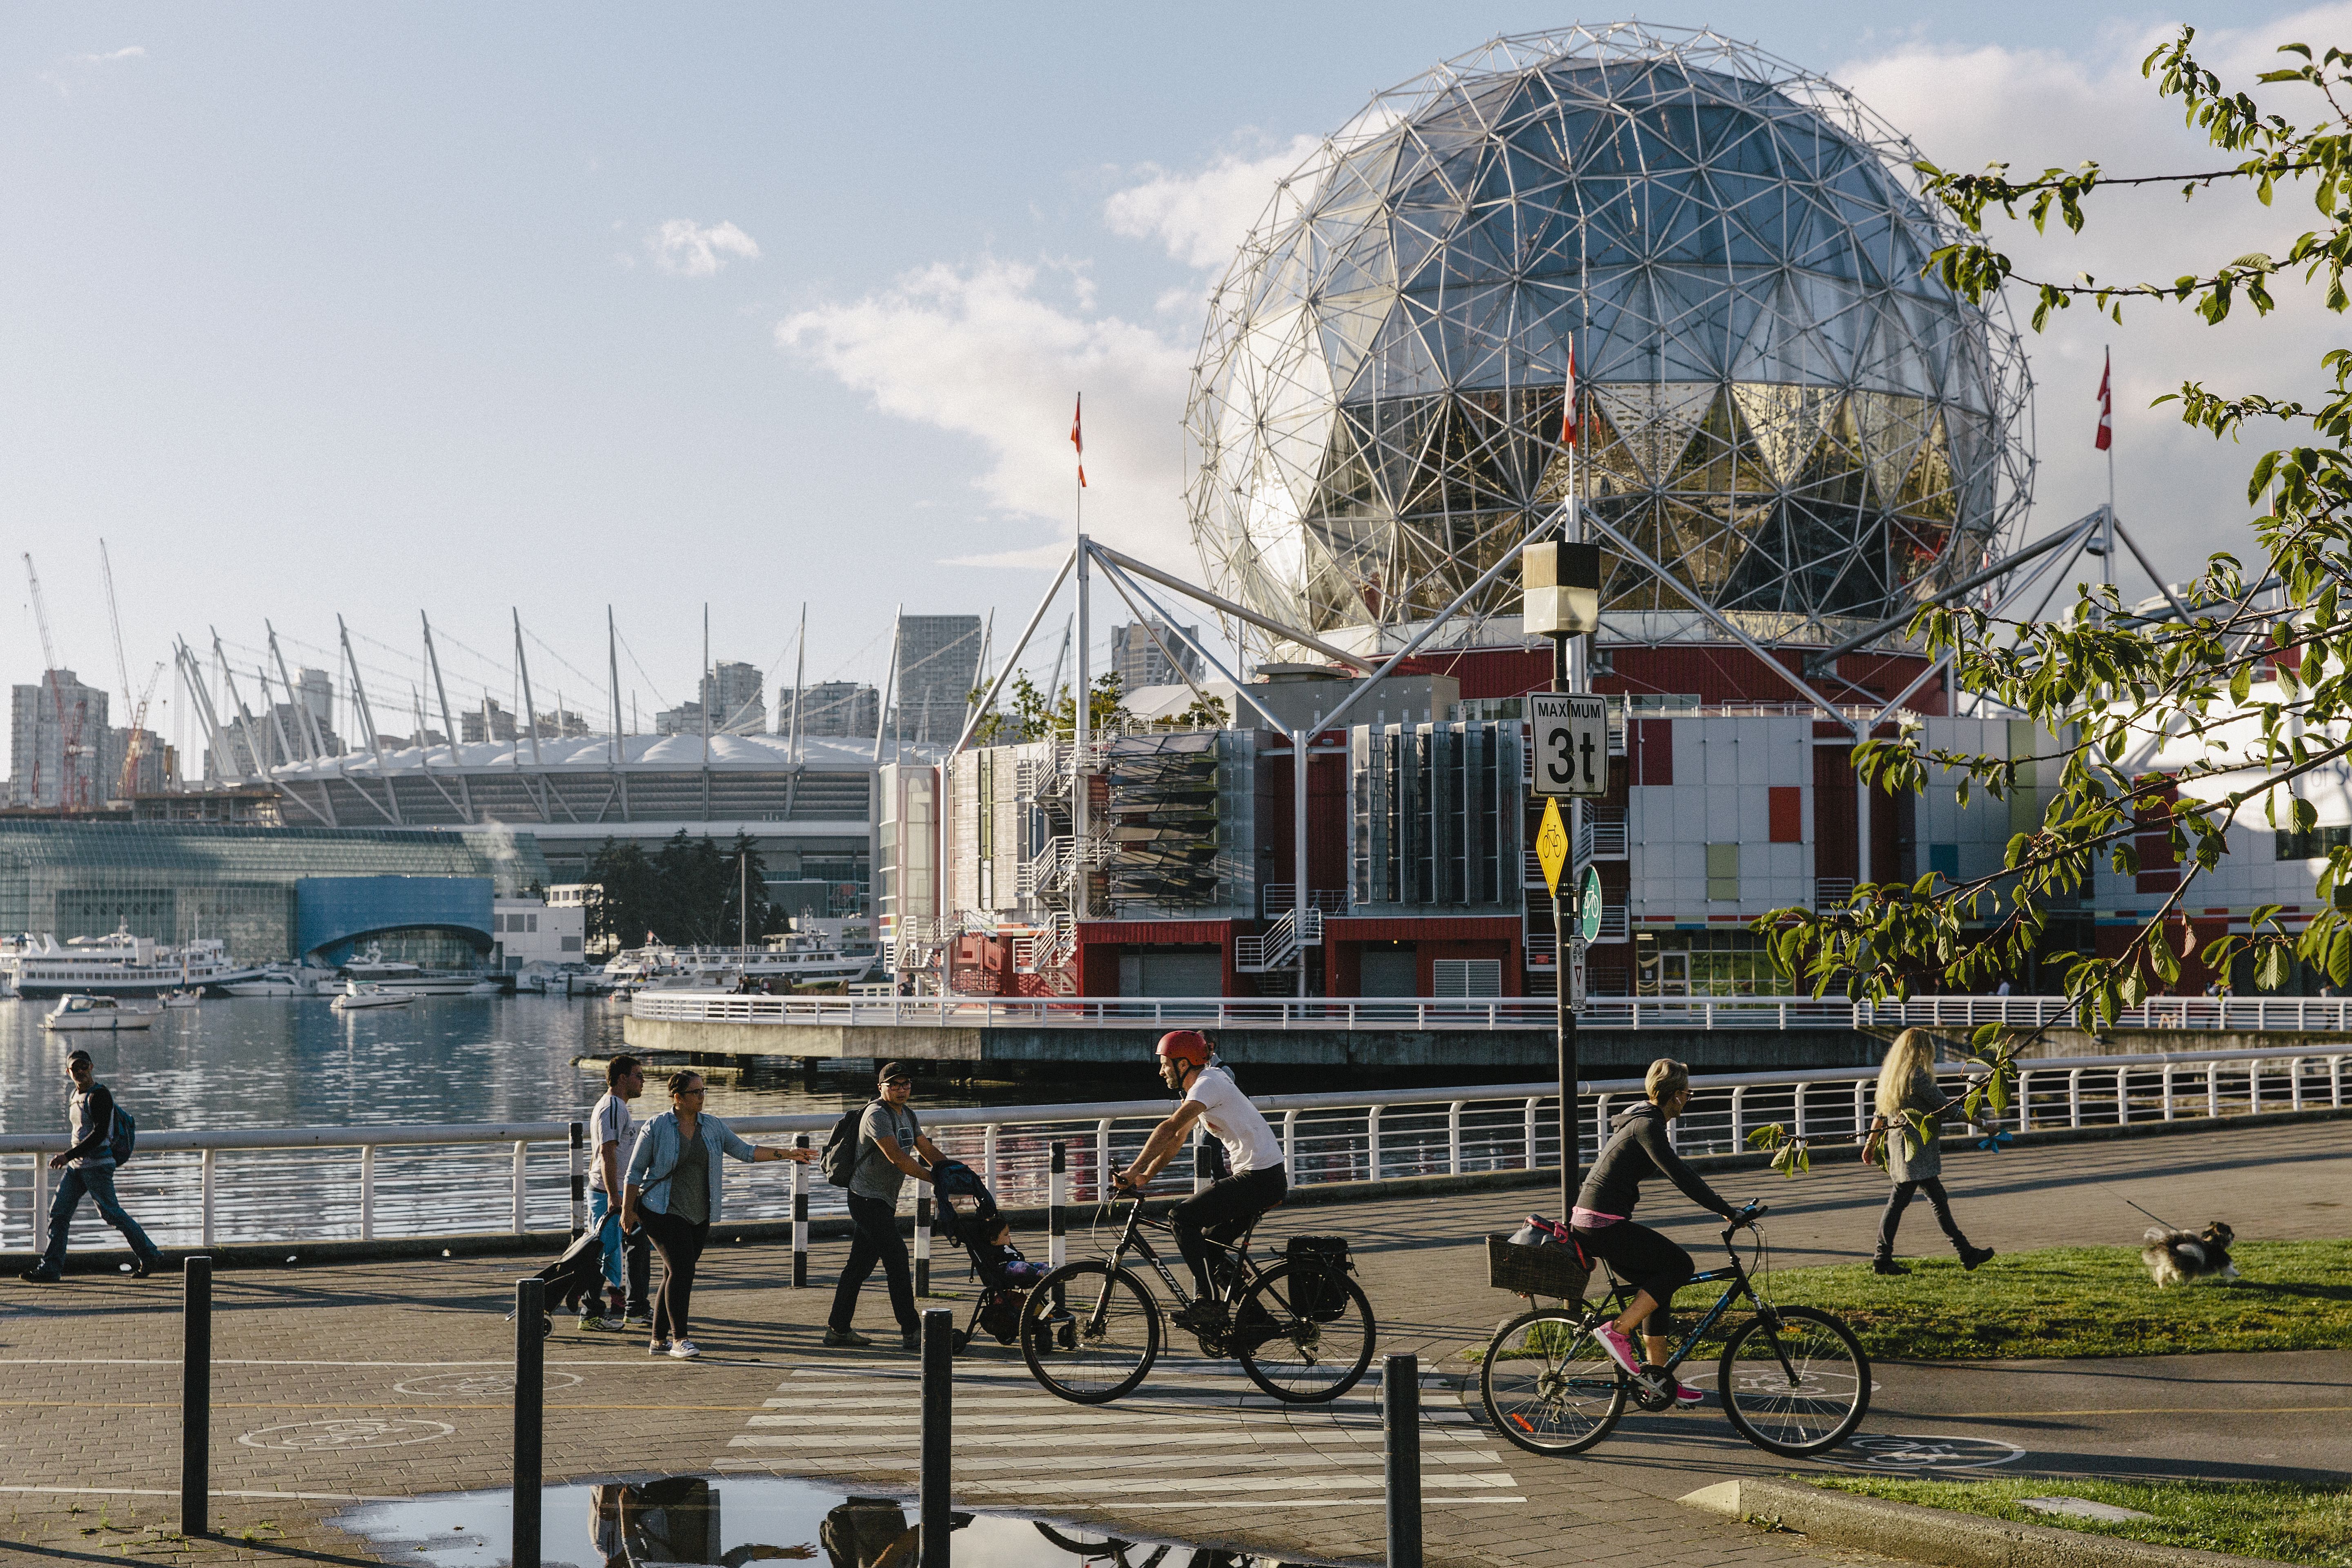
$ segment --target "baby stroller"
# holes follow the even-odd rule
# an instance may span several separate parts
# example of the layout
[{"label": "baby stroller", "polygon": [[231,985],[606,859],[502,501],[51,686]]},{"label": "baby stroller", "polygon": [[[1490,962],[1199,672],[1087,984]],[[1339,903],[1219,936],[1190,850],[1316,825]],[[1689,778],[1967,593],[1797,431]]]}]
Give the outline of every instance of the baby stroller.
[{"label": "baby stroller", "polygon": [[[552,1333],[552,1314],[558,1310],[576,1311],[583,1300],[600,1302],[604,1287],[602,1230],[593,1226],[573,1239],[555,1261],[535,1275],[545,1286],[542,1300],[549,1315],[542,1320],[542,1334]],[[512,1321],[516,1313],[509,1310],[505,1321]]]},{"label": "baby stroller", "polygon": [[982,1289],[971,1321],[954,1336],[953,1346],[960,1352],[968,1345],[976,1330],[984,1330],[1003,1344],[1013,1344],[1028,1288],[1048,1272],[1045,1266],[1028,1261],[1010,1241],[1010,1230],[987,1186],[974,1170],[951,1159],[938,1165],[933,1180],[937,1199],[932,1230],[967,1251]]}]

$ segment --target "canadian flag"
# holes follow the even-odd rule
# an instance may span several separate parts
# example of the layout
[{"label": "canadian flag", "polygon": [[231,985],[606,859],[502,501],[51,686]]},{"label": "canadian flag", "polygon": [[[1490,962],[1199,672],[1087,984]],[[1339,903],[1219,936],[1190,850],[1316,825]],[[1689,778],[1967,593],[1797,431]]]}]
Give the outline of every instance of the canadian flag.
[{"label": "canadian flag", "polygon": [[2111,351],[2103,364],[2103,373],[2097,394],[2100,408],[2100,413],[2095,442],[2095,449],[2103,451],[2111,449],[2113,437],[2112,418],[2111,368]]},{"label": "canadian flag", "polygon": [[1069,437],[1078,456],[1077,477],[1079,485],[1083,489],[1087,484],[1083,465],[1082,413],[1083,398],[1080,393],[1074,409],[1073,424]]},{"label": "canadian flag", "polygon": [[1578,439],[1578,384],[1574,348],[1571,342],[1568,353],[1563,418],[1560,439],[1564,447],[1575,448]]}]

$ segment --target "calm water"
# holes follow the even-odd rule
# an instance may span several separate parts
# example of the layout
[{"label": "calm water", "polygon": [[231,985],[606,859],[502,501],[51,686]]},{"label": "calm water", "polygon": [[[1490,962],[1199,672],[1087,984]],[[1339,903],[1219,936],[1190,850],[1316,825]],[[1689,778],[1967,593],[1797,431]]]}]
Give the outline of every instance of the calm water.
[{"label": "calm water", "polygon": [[[60,1035],[40,1027],[49,1001],[0,1001],[0,1131],[56,1131],[65,1126],[64,1058],[77,1045],[92,1052],[97,1070],[146,1131],[376,1123],[478,1123],[567,1120],[583,1115],[603,1089],[601,1067],[574,1067],[577,1058],[605,1058],[623,1050],[624,1007],[611,1001],[523,996],[427,998],[404,1007],[337,1014],[325,997],[207,999],[197,1010],[167,1012],[148,1031]],[[709,1108],[715,1114],[782,1114],[835,1110],[868,1089],[863,1069],[823,1072],[817,1093],[803,1091],[798,1071],[764,1065],[744,1082],[725,1076],[713,1083]],[[919,1102],[931,1105],[1040,1103],[1103,1098],[1155,1099],[1165,1094],[1146,1063],[1128,1080],[922,1085]],[[636,1108],[641,1117],[667,1107],[656,1079]]]}]

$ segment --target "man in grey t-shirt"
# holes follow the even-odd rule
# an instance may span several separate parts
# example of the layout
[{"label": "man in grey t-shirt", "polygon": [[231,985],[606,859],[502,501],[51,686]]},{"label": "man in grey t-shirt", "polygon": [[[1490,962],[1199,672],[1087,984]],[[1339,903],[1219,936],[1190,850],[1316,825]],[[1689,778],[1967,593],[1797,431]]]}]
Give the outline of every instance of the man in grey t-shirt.
[{"label": "man in grey t-shirt", "polygon": [[823,1343],[833,1348],[864,1348],[873,1342],[852,1329],[858,1294],[877,1261],[884,1267],[891,1303],[907,1351],[919,1350],[920,1321],[914,1305],[912,1274],[906,1246],[898,1231],[897,1203],[906,1177],[931,1181],[930,1169],[944,1158],[922,1132],[909,1104],[914,1082],[910,1068],[894,1061],[880,1068],[878,1099],[866,1110],[860,1123],[858,1152],[847,1190],[847,1205],[855,1229],[851,1250],[839,1279]]}]

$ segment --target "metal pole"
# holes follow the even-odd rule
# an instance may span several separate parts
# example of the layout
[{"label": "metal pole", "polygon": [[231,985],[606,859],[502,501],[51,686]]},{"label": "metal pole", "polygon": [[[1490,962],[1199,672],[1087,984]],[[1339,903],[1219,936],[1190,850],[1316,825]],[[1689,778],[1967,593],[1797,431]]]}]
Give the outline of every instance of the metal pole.
[{"label": "metal pole", "polygon": [[[805,1289],[807,1282],[809,1226],[806,1163],[794,1163],[792,1173],[792,1211],[793,1237],[792,1288]],[[802,1151],[810,1147],[810,1137],[804,1133],[794,1136],[794,1147]]]},{"label": "metal pole", "polygon": [[919,1493],[919,1568],[949,1568],[952,1524],[950,1511],[950,1440],[953,1314],[947,1309],[934,1308],[924,1310],[921,1335],[921,1426]]},{"label": "metal pole", "polygon": [[1090,552],[1087,537],[1081,531],[1076,544],[1076,639],[1073,646],[1076,692],[1074,701],[1074,758],[1071,798],[1073,861],[1076,873],[1072,885],[1071,910],[1075,921],[1086,921],[1091,912],[1088,900],[1088,869],[1091,863],[1088,753],[1091,731],[1089,644],[1091,634],[1090,611]]},{"label": "metal pole", "polygon": [[1307,816],[1309,801],[1307,773],[1309,743],[1313,733],[1307,730],[1291,731],[1294,779],[1292,791],[1294,819],[1292,829],[1294,868],[1292,913],[1295,948],[1298,967],[1297,995],[1303,999],[1307,995],[1307,963],[1305,942],[1309,898],[1307,870],[1308,850]]},{"label": "metal pole", "polygon": [[212,1318],[211,1313],[212,1259],[206,1255],[193,1255],[184,1260],[184,1333],[182,1428],[181,1533],[193,1538],[208,1534],[208,1447],[211,1403]]},{"label": "metal pole", "polygon": [[1556,1036],[1560,1110],[1561,1168],[1561,1223],[1568,1224],[1572,1215],[1580,1182],[1580,1130],[1575,1113],[1578,1068],[1576,1021],[1570,1003],[1570,936],[1562,900],[1556,889],[1551,900],[1556,936]]},{"label": "metal pole", "polygon": [[513,1415],[513,1475],[511,1561],[513,1568],[540,1568],[541,1545],[541,1503],[543,1365],[545,1322],[544,1284],[536,1278],[525,1278],[516,1282],[516,1367]]},{"label": "metal pole", "polygon": [[1382,1389],[1386,1506],[1386,1568],[1423,1568],[1422,1479],[1419,1440],[1420,1407],[1417,1356],[1410,1353],[1393,1353],[1384,1357]]},{"label": "metal pole", "polygon": [[914,1291],[919,1298],[930,1296],[930,1274],[932,1231],[932,1199],[927,1192],[916,1196],[913,1256]]}]

